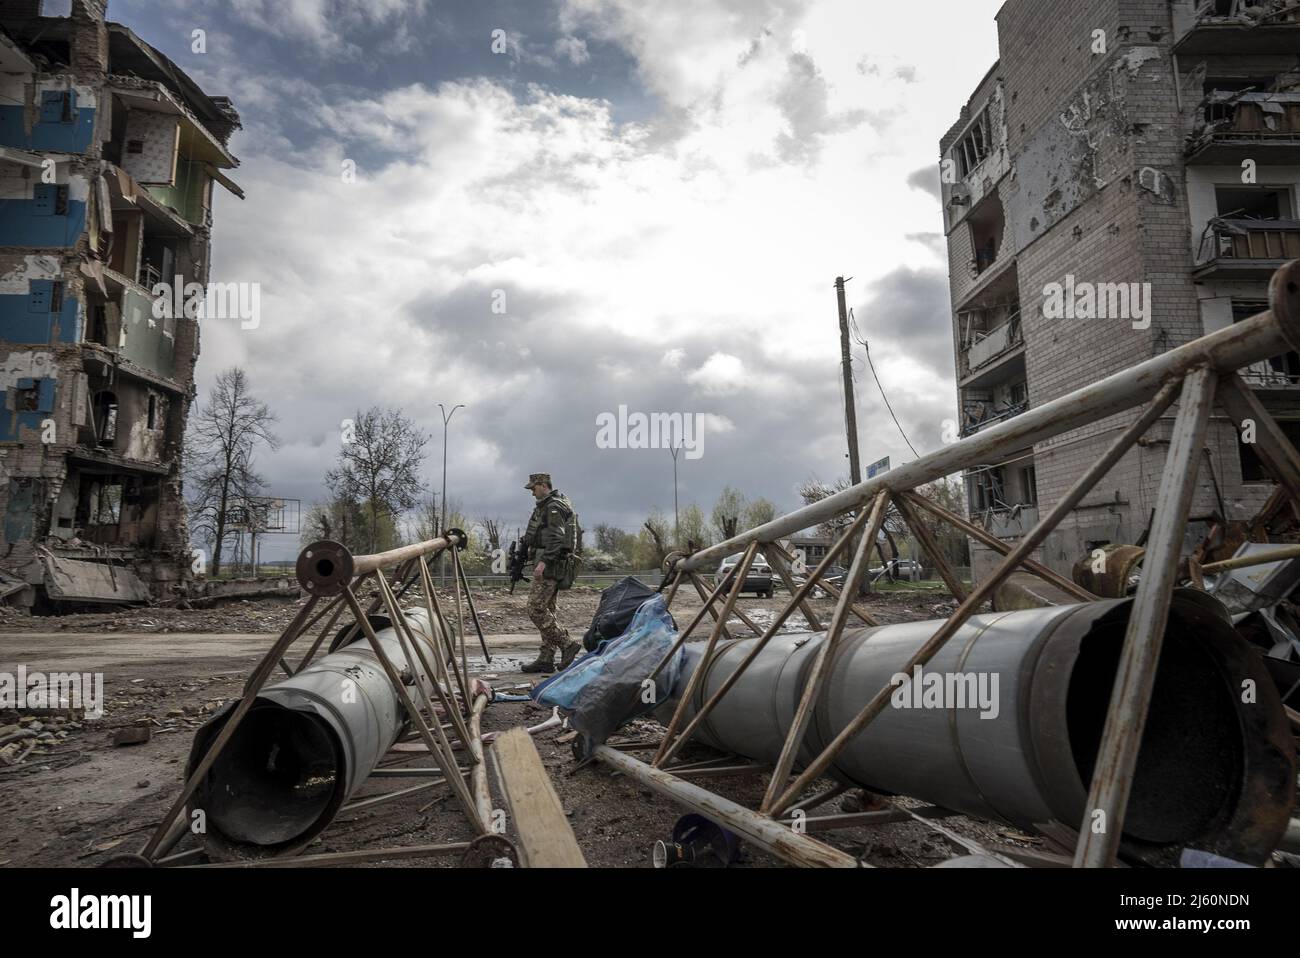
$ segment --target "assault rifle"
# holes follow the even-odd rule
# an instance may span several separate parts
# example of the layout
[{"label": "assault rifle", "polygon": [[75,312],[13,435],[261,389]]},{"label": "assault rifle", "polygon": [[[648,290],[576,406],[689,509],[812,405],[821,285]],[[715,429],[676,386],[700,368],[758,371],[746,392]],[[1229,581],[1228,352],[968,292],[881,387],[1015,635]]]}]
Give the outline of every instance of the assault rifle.
[{"label": "assault rifle", "polygon": [[516,539],[511,542],[508,554],[510,584],[509,593],[514,594],[516,583],[520,581],[531,582],[529,578],[524,575],[528,554],[528,550],[521,540]]}]

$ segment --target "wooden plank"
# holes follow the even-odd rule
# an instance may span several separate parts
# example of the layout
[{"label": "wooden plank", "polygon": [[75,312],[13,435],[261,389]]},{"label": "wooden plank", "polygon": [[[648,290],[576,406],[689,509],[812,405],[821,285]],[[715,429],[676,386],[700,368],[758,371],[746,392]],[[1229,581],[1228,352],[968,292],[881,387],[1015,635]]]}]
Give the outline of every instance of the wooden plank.
[{"label": "wooden plank", "polygon": [[525,868],[586,868],[586,863],[560,801],[531,737],[523,727],[514,727],[494,739],[491,749],[498,782],[519,839],[519,848]]}]

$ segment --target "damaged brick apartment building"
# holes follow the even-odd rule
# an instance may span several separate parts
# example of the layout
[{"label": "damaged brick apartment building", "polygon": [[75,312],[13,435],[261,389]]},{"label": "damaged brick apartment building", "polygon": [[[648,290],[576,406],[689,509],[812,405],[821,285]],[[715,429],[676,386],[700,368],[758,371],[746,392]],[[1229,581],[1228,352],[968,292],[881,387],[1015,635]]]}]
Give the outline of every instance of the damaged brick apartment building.
[{"label": "damaged brick apartment building", "polygon": [[199,348],[198,320],[154,310],[156,283],[208,282],[214,185],[243,196],[224,172],[238,165],[226,146],[240,119],[226,98],[209,96],[170,60],[123,25],[107,21],[106,0],[72,0],[70,16],[43,16],[41,0],[0,0],[0,398],[0,601],[32,607],[54,602],[136,601],[165,593],[188,576],[190,560],[180,466],[184,427],[194,392],[194,368]]},{"label": "damaged brick apartment building", "polygon": [[[944,204],[962,435],[969,435],[1267,308],[1268,283],[1275,270],[1300,254],[1300,5],[1291,0],[1008,0],[997,16],[1000,56],[941,143]],[[1028,531],[1138,413],[1137,409],[971,469],[965,477],[970,516],[1005,541]],[[1049,537],[1038,558],[1062,573],[1097,547],[1141,541],[1154,507],[1176,405]],[[1188,550],[1205,536],[1217,516],[1240,522],[1255,517],[1274,489],[1248,444],[1239,441],[1236,425],[1217,412],[1209,433],[1187,537]],[[1300,357],[1290,353],[1242,372],[1294,441],[1300,437]],[[996,558],[987,548],[972,544],[977,579]],[[1057,304],[1073,298],[1063,317]]]}]

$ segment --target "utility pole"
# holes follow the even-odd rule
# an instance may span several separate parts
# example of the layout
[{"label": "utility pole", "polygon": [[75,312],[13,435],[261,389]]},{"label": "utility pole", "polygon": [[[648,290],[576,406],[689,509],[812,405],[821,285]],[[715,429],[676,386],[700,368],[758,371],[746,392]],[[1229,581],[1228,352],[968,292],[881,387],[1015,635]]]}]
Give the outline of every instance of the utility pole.
[{"label": "utility pole", "polygon": [[678,454],[682,447],[681,443],[676,446],[671,446],[670,449],[673,460],[674,486],[674,548],[680,549],[681,545],[680,541],[679,518],[678,495]]},{"label": "utility pole", "polygon": [[[835,285],[837,296],[841,342],[842,364],[846,427],[850,465],[850,478],[853,487],[861,483],[861,472],[856,415],[854,386],[846,295],[846,279],[842,276],[836,278]],[[855,555],[857,547],[856,542],[850,540],[847,555]]]},{"label": "utility pole", "polygon": [[858,441],[851,354],[851,342],[849,332],[845,285],[846,281],[844,277],[837,277],[835,284],[838,302],[844,387],[846,427],[850,464],[850,476],[852,485],[857,486],[862,480]]}]

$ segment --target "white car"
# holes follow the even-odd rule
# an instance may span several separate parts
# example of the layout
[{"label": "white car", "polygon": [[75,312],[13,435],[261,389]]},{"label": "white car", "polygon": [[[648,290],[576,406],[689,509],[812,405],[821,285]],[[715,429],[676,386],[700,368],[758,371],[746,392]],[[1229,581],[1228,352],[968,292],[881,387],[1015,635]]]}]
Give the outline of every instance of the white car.
[{"label": "white car", "polygon": [[[772,598],[773,592],[774,573],[763,557],[755,556],[746,577],[742,592],[751,592],[760,597]],[[720,584],[743,557],[743,553],[737,553],[722,560],[714,576],[714,585]]]}]

